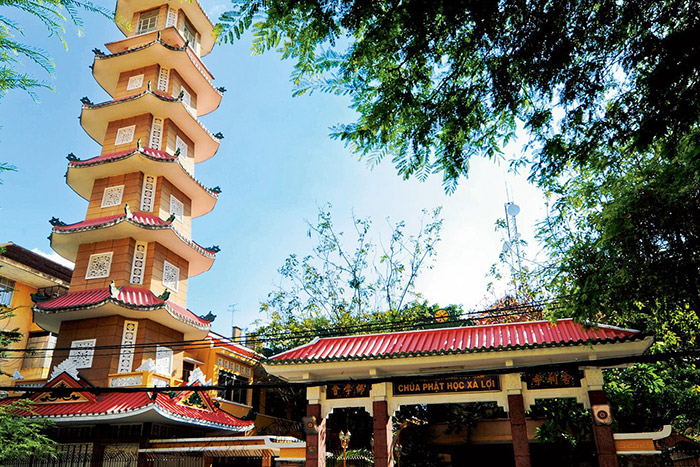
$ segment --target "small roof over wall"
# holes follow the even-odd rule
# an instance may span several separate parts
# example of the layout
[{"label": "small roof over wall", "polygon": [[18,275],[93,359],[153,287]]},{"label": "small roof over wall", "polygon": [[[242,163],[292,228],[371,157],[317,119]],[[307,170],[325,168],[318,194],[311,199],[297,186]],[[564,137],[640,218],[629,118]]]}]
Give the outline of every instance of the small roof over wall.
[{"label": "small roof over wall", "polygon": [[[459,370],[504,368],[509,366],[580,362],[584,364],[590,360],[642,354],[651,345],[652,339],[639,331],[598,324],[582,325],[568,318],[556,322],[540,321],[436,329],[315,339],[307,344],[273,356],[265,365],[268,372],[289,380],[342,379],[373,376],[377,374],[413,374],[417,371],[439,373]],[[358,366],[359,361],[367,362]]]},{"label": "small roof over wall", "polygon": [[37,288],[44,287],[50,287],[56,285],[67,286],[71,280],[72,270],[55,262],[11,242],[0,244],[0,263],[2,266],[0,269],[0,275],[5,276],[13,280],[21,281]]}]

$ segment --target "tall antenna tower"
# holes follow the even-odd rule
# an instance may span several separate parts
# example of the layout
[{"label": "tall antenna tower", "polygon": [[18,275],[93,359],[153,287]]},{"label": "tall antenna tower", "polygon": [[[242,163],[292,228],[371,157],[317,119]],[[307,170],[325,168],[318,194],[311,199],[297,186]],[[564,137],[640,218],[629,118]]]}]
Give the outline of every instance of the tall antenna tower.
[{"label": "tall antenna tower", "polygon": [[519,279],[522,275],[522,263],[520,247],[520,240],[521,236],[518,232],[516,216],[520,213],[520,207],[511,200],[506,186],[506,192],[508,201],[504,204],[505,216],[508,239],[504,241],[503,248],[503,253],[509,253],[510,257],[510,263],[512,271],[517,273]]}]

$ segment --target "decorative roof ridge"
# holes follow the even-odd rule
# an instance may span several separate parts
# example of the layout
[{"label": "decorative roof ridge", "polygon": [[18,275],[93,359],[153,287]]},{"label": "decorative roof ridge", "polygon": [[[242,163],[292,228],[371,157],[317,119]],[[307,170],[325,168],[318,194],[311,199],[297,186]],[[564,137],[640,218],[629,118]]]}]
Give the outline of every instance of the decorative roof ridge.
[{"label": "decorative roof ridge", "polygon": [[218,143],[223,137],[218,137],[211,133],[204,125],[198,117],[188,110],[183,101],[183,97],[173,97],[173,96],[157,90],[148,89],[139,93],[121,98],[99,103],[93,103],[86,98],[80,99],[83,103],[82,109],[96,109],[113,105],[116,105],[136,100],[150,94],[166,102],[180,102],[187,113],[204,131],[210,137]]},{"label": "decorative roof ridge", "polygon": [[[132,48],[118,52],[112,53],[105,53],[97,49],[93,50],[96,59],[108,59],[126,55],[133,52],[137,52],[148,48],[156,44],[158,44],[170,50],[178,52],[185,52],[191,62],[210,85],[218,94],[223,96],[223,94],[213,83],[214,78],[212,73],[207,69],[202,69],[203,63],[199,60],[195,60],[192,55],[193,53],[187,45],[177,46],[169,44],[159,37],[158,38],[148,43]],[[207,75],[212,76],[211,80]],[[158,34],[160,37],[160,30]]]},{"label": "decorative roof ridge", "polygon": [[[198,418],[190,417],[174,413],[156,402],[153,407],[154,410],[162,416],[171,420],[180,422],[184,421],[201,426],[221,428],[229,431],[240,432],[248,431],[254,424],[254,421],[248,422],[241,420],[242,425],[232,425],[214,422]],[[239,419],[220,409],[218,411],[238,420]]]},{"label": "decorative roof ridge", "polygon": [[[81,160],[69,160],[69,168],[79,168],[88,167],[96,165],[114,162],[128,158],[134,155],[139,154],[151,160],[158,162],[165,162],[167,163],[176,162],[185,173],[188,176],[202,188],[211,196],[218,199],[219,192],[212,188],[207,187],[200,181],[191,174],[183,164],[178,156],[171,155],[164,151],[147,147],[144,147],[131,150],[122,151],[115,153],[107,154],[93,157],[89,159]],[[160,153],[161,157],[154,157],[148,152]]]},{"label": "decorative roof ridge", "polygon": [[[110,227],[126,220],[130,223],[139,227],[152,230],[171,230],[179,239],[199,253],[210,259],[215,259],[216,252],[214,248],[205,248],[188,238],[174,227],[174,220],[162,220],[160,217],[142,212],[133,212],[135,213],[123,214],[91,219],[68,225],[56,225],[52,228],[53,233],[68,233],[81,232],[103,228]],[[143,217],[153,219],[160,222],[157,224],[147,224],[138,221],[138,217]],[[90,224],[81,227],[71,228],[85,222],[90,222]]]}]

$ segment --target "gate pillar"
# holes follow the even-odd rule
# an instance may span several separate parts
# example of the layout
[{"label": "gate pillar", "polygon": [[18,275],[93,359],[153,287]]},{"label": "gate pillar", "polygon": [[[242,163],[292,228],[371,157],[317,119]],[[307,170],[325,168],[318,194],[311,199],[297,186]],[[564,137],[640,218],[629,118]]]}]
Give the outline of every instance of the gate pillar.
[{"label": "gate pillar", "polygon": [[592,390],[588,392],[592,410],[593,433],[595,442],[599,467],[618,467],[618,462],[612,426],[609,424],[611,420],[610,410],[606,394],[603,390]]},{"label": "gate pillar", "polygon": [[[315,417],[317,425],[314,430],[307,431],[306,440],[306,467],[325,467],[326,463],[326,420],[322,413],[321,404],[316,403],[307,405],[307,417]],[[315,430],[315,433],[310,432]]]},{"label": "gate pillar", "polygon": [[516,467],[531,467],[530,453],[525,414],[523,398],[522,394],[508,394],[509,415],[510,421],[515,464]]},{"label": "gate pillar", "polygon": [[375,461],[374,462],[375,467],[393,467],[392,439],[392,418],[388,412],[388,405],[386,400],[375,401],[373,403],[373,418],[374,440],[373,452]]}]

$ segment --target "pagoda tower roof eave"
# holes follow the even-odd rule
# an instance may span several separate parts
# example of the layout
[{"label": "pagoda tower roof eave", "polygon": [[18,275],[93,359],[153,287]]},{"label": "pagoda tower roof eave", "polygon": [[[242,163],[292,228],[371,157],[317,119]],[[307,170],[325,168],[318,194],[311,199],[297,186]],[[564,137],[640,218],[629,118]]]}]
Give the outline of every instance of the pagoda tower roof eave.
[{"label": "pagoda tower roof eave", "polygon": [[[109,288],[73,292],[49,301],[37,303],[33,308],[35,321],[42,329],[52,332],[58,332],[63,321],[69,321],[118,315],[128,319],[150,319],[182,333],[186,341],[204,339],[209,332],[210,324],[204,321],[185,308],[168,301],[159,300],[150,290],[138,289],[130,287],[124,287],[117,290],[116,297]],[[52,306],[59,301],[56,308]]]},{"label": "pagoda tower roof eave", "polygon": [[157,63],[170,69],[175,69],[186,81],[192,88],[197,97],[197,113],[201,116],[209,113],[217,109],[222,99],[222,93],[214,85],[212,81],[213,77],[192,51],[182,46],[173,46],[157,38],[147,43],[127,50],[111,54],[104,54],[96,53],[92,68],[94,78],[109,95],[114,96],[117,87],[119,75],[122,72],[145,67]]},{"label": "pagoda tower roof eave", "polygon": [[[197,0],[193,0],[189,1],[185,0],[177,3],[194,27],[200,34],[200,55],[205,56],[211,52],[217,40],[214,34],[214,25],[213,23]],[[148,10],[156,8],[164,4],[163,0],[118,0],[115,11],[116,24],[125,36],[128,36],[131,31],[130,27],[131,19],[136,12]]]},{"label": "pagoda tower roof eave", "polygon": [[[210,269],[215,259],[215,253],[200,246],[177,231],[172,224],[161,220],[155,216],[134,213],[131,219],[126,215],[111,216],[103,218],[90,219],[76,224],[61,226],[55,226],[50,237],[50,243],[55,252],[71,262],[76,260],[79,245],[122,238],[133,238],[140,241],[159,243],[187,261],[189,265],[186,277],[194,277]],[[153,224],[141,222],[142,218],[147,218],[150,223],[155,218]]]},{"label": "pagoda tower roof eave", "polygon": [[205,187],[190,174],[181,163],[178,157],[169,155],[163,151],[156,150],[149,148],[141,148],[112,154],[108,154],[81,161],[70,161],[66,175],[66,182],[75,192],[86,200],[90,199],[94,180],[124,173],[139,172],[161,176],[173,183],[191,200],[191,215],[194,219],[212,211],[218,198],[217,193]]},{"label": "pagoda tower roof eave", "polygon": [[129,118],[144,114],[154,115],[169,119],[195,143],[195,163],[202,162],[214,156],[218,149],[220,140],[213,136],[196,117],[189,112],[179,98],[175,98],[160,92],[148,90],[141,93],[120,99],[97,104],[84,104],[80,117],[81,125],[92,139],[101,144],[110,122]]}]

